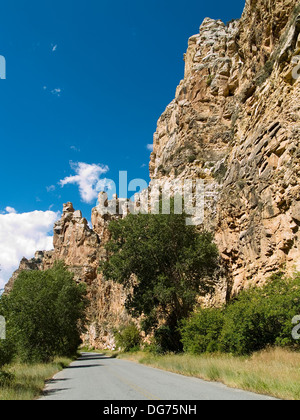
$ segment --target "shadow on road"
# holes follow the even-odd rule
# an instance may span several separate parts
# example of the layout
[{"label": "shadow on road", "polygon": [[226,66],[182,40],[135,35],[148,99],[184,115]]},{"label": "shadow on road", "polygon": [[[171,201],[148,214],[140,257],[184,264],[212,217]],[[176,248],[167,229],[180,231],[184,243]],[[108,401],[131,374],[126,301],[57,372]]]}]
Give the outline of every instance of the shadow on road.
[{"label": "shadow on road", "polygon": [[65,368],[66,370],[73,369],[85,369],[90,368],[101,367],[104,365],[98,364],[87,364],[85,365],[75,365],[69,366]]},{"label": "shadow on road", "polygon": [[56,389],[48,390],[44,390],[42,393],[42,397],[48,397],[56,394],[60,392],[67,391],[70,389],[66,388],[54,388]]},{"label": "shadow on road", "polygon": [[[55,388],[53,389],[44,389],[42,393],[43,398],[44,397],[48,397],[62,391],[66,391],[70,388]],[[65,382],[70,380],[66,378],[62,379],[53,379],[55,378],[48,380],[45,383],[46,386],[57,385],[60,383]]]},{"label": "shadow on road", "polygon": [[107,356],[104,354],[86,353],[82,353],[82,355],[76,360],[79,361],[97,360],[101,360],[114,359],[117,357],[115,356],[110,356],[112,357]]},{"label": "shadow on road", "polygon": [[62,379],[52,379],[48,380],[44,383],[48,384],[46,385],[55,384],[59,382],[65,382],[69,380],[70,379],[64,378]]}]

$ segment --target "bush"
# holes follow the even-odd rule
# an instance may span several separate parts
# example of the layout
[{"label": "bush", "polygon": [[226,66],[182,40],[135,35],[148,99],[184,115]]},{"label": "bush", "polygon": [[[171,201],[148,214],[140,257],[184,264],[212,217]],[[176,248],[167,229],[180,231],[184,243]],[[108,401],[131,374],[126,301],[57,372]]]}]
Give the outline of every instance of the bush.
[{"label": "bush", "polygon": [[62,263],[57,263],[52,270],[43,271],[23,271],[16,280],[12,292],[7,296],[1,297],[1,302],[7,322],[8,334],[12,337],[19,357],[26,362],[47,362],[55,356],[69,356],[75,353],[80,343],[80,337],[82,330],[80,323],[84,321],[84,316],[86,304],[85,297],[85,290],[83,285],[78,285],[73,281],[73,276]]},{"label": "bush", "polygon": [[[0,339],[0,370],[5,365],[9,364],[12,360],[15,354],[15,350],[11,336],[5,331],[5,334],[6,338],[4,339]],[[3,308],[1,297],[0,299],[0,313],[1,317],[0,322],[0,333],[3,333],[2,328],[3,327],[2,320],[2,314],[4,314],[4,306]],[[4,325],[5,330],[6,330],[6,325]],[[3,373],[2,377],[5,376]],[[1,334],[2,337],[4,335],[2,334]]]},{"label": "bush", "polygon": [[15,354],[14,348],[11,342],[12,341],[7,338],[4,340],[0,340],[0,387],[7,385],[9,385],[12,381],[14,377],[12,374],[2,369],[5,365],[9,364],[13,359]]},{"label": "bush", "polygon": [[211,353],[219,351],[219,340],[222,330],[224,322],[224,314],[222,309],[201,309],[195,313],[188,319],[182,322],[180,330],[182,337],[182,342],[184,347],[184,351],[193,354]]},{"label": "bush", "polygon": [[300,314],[300,276],[299,274],[292,279],[287,279],[281,273],[271,277],[269,282],[262,288],[255,288],[242,292],[238,297],[236,301],[229,305],[226,311],[225,321],[220,343],[221,350],[237,354],[247,354],[261,350],[268,346],[293,346],[298,345],[291,336],[293,327],[292,322],[293,317]]},{"label": "bush", "polygon": [[14,351],[13,347],[11,343],[8,339],[4,340],[0,340],[0,368],[9,363],[12,361],[14,355]]},{"label": "bush", "polygon": [[220,351],[237,355],[247,355],[270,346],[282,346],[299,347],[298,343],[292,338],[292,331],[293,327],[292,320],[295,316],[300,315],[300,273],[291,279],[287,279],[281,273],[271,277],[270,281],[263,287],[255,287],[240,293],[238,297],[222,309],[203,309],[193,315],[182,323],[181,327],[182,341],[185,351],[196,354],[208,352]]},{"label": "bush", "polygon": [[141,341],[141,337],[140,332],[136,325],[132,323],[126,326],[123,326],[115,333],[116,347],[120,349],[125,352],[128,352],[138,350],[140,347]]},{"label": "bush", "polygon": [[153,339],[150,347],[150,351],[156,354],[165,354],[171,352],[178,352],[178,343],[182,339],[178,329],[174,329],[167,325],[163,325],[155,330]]},{"label": "bush", "polygon": [[189,163],[193,163],[197,158],[198,157],[194,154],[188,156],[188,161]]}]

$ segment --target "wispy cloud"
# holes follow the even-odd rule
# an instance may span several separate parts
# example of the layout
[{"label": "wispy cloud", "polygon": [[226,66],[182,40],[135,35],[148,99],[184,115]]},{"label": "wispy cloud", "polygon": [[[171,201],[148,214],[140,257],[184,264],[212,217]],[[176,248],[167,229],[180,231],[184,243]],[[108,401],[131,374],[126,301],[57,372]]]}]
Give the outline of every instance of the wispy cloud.
[{"label": "wispy cloud", "polygon": [[56,96],[59,97],[61,96],[62,90],[61,88],[56,88],[52,90],[51,89],[51,94]]},{"label": "wispy cloud", "polygon": [[153,150],[153,144],[147,144],[146,148],[148,148],[146,149],[152,152]]},{"label": "wispy cloud", "polygon": [[82,201],[86,203],[92,203],[96,199],[98,194],[101,190],[101,181],[100,177],[109,171],[109,167],[104,165],[98,164],[89,164],[82,162],[70,162],[70,166],[74,171],[76,175],[69,176],[64,179],[60,181],[60,186],[63,187],[71,184],[75,185],[77,184],[79,188],[79,191]]},{"label": "wispy cloud", "polygon": [[55,191],[56,188],[55,185],[50,185],[52,186],[47,186],[46,188],[47,192],[51,192]]},{"label": "wispy cloud", "polygon": [[75,152],[80,152],[80,149],[79,148],[75,146],[72,146],[69,148]]},{"label": "wispy cloud", "polygon": [[56,88],[52,89],[47,87],[49,86],[45,85],[44,84],[43,89],[46,92],[47,91],[51,93],[51,94],[55,96],[60,97],[62,93],[62,89],[60,88]]}]

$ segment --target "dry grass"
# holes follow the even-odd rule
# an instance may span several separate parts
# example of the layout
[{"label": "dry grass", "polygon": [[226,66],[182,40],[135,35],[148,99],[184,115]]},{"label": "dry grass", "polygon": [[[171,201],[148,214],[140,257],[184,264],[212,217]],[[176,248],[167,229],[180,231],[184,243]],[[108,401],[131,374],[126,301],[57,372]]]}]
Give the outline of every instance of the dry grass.
[{"label": "dry grass", "polygon": [[40,396],[47,380],[52,378],[55,374],[70,364],[73,360],[66,358],[57,358],[52,363],[44,364],[25,364],[15,363],[5,368],[5,372],[11,375],[11,379],[6,381],[0,385],[0,400],[32,400]]},{"label": "dry grass", "polygon": [[290,400],[300,400],[300,353],[293,352],[285,349],[276,348],[257,353],[250,357],[246,358],[227,355],[210,355],[196,356],[184,354],[182,355],[176,355],[172,354],[163,356],[157,356],[141,352],[136,354],[124,355],[118,356],[134,361],[154,367],[189,376],[197,377],[205,380],[221,382],[231,387],[268,395],[281,399]]}]

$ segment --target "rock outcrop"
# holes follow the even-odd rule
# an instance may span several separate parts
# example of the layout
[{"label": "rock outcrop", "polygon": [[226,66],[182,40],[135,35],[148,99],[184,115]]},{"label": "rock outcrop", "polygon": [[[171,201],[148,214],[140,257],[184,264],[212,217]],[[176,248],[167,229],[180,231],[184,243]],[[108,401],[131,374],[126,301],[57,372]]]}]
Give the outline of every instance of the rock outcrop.
[{"label": "rock outcrop", "polygon": [[300,151],[299,147],[300,131],[300,87],[299,78],[295,77],[295,64],[300,53],[300,6],[296,1],[286,0],[271,3],[265,0],[247,0],[242,19],[226,24],[210,19],[205,19],[198,34],[190,38],[185,61],[185,77],[176,90],[176,96],[159,120],[157,130],[154,136],[154,149],[151,156],[150,173],[153,180],[166,180],[172,178],[201,178],[210,183],[217,196],[214,209],[207,208],[206,226],[214,231],[224,264],[230,273],[226,295],[232,295],[248,285],[262,282],[277,270],[282,268],[292,271],[300,268],[300,240],[299,236],[300,200],[299,176],[300,172]]},{"label": "rock outcrop", "polygon": [[19,267],[13,274],[9,281],[5,286],[4,293],[9,294],[13,287],[15,281],[21,272],[24,271],[41,270],[41,271],[45,269],[45,262],[51,260],[53,252],[37,251],[35,254],[34,258],[33,258],[29,260],[25,258],[22,259],[20,263]]}]

